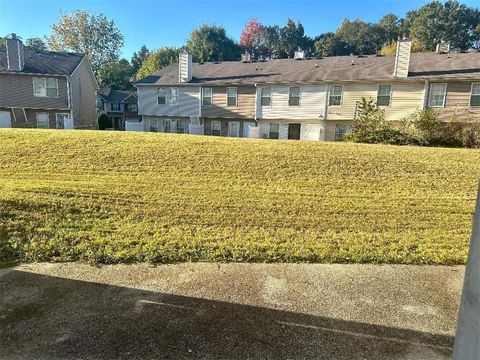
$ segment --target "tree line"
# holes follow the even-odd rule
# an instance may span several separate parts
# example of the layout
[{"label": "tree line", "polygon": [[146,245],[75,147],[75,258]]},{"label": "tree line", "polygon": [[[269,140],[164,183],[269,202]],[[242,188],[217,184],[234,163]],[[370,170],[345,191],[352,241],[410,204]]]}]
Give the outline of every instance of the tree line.
[{"label": "tree line", "polygon": [[[291,58],[298,49],[304,50],[307,56],[316,57],[349,55],[394,54],[398,37],[407,36],[413,40],[413,51],[434,51],[437,43],[441,41],[448,41],[454,50],[480,49],[480,10],[460,3],[456,0],[448,0],[443,3],[439,1],[433,1],[416,10],[409,11],[403,19],[393,14],[384,15],[377,23],[371,23],[358,19],[353,20],[345,19],[334,32],[329,32],[313,37],[306,36],[302,22],[288,19],[285,25],[263,25],[256,19],[247,20],[238,42],[228,36],[225,27],[208,24],[200,25],[191,32],[184,46],[180,47],[163,47],[152,51],[144,45],[129,60],[120,58],[120,50],[124,43],[124,37],[113,21],[109,19],[103,14],[93,14],[85,11],[61,12],[59,19],[51,26],[51,34],[43,38],[26,39],[26,46],[39,50],[68,51],[87,53],[100,85],[125,90],[133,89],[133,80],[142,78],[178,60],[178,52],[185,50],[191,52],[195,61],[202,62],[215,61],[239,61],[242,52],[248,51],[254,59],[263,60],[278,58]],[[0,47],[4,46],[4,38],[0,38]]]}]

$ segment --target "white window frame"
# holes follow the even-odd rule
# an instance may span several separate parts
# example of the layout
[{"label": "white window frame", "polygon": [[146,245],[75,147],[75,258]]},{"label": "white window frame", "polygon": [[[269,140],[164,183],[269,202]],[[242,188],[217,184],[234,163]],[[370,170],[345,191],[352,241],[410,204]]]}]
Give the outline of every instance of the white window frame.
[{"label": "white window frame", "polygon": [[[48,77],[33,77],[32,79],[33,93],[34,97],[38,97],[55,98],[59,98],[58,78]],[[56,86],[56,95],[54,96],[48,96],[48,90],[47,83],[48,79],[52,79],[55,80]],[[44,86],[42,89],[46,90],[44,95],[36,93],[35,89],[36,89],[35,85],[36,81],[40,81],[38,80],[43,80],[44,82]]]},{"label": "white window frame", "polygon": [[[329,87],[328,102],[328,106],[331,107],[341,107],[343,104],[343,94],[344,90],[343,89],[343,85],[336,84],[334,85],[330,85]],[[330,104],[330,100],[332,96],[338,97],[339,96],[340,96],[340,104],[336,105],[332,105]],[[336,95],[332,95],[332,89],[336,87],[340,87],[341,89],[340,95]]]},{"label": "white window frame", "polygon": [[[300,86],[291,86],[293,87],[289,87],[289,91],[288,104],[289,107],[300,107],[301,105],[301,97],[302,91]],[[292,97],[291,93],[291,89],[293,89],[294,88],[298,88],[298,105],[292,105],[290,104],[290,100]]]},{"label": "white window frame", "polygon": [[[168,105],[167,93],[167,89],[169,88],[160,87],[157,91],[157,105],[163,106],[164,105]],[[164,103],[159,103],[160,97],[162,97],[166,100],[165,101]],[[162,92],[162,96],[161,95],[161,91]]]},{"label": "white window frame", "polygon": [[[36,112],[36,125],[37,129],[50,129],[50,114],[47,112]],[[47,114],[47,121],[48,127],[40,127],[38,126],[39,122],[39,115],[41,114]]]},{"label": "white window frame", "polygon": [[63,127],[59,127],[59,115],[61,115],[65,117],[62,119],[64,122],[64,118],[70,118],[70,114],[68,113],[56,113],[55,115],[56,125],[56,129],[64,129],[65,127],[65,123],[63,123]]},{"label": "white window frame", "polygon": [[[428,107],[433,108],[440,108],[445,107],[446,97],[447,91],[447,87],[448,87],[447,83],[430,83],[430,85],[428,97]],[[431,105],[431,101],[432,87],[434,85],[444,85],[443,100],[443,101],[442,105]]]},{"label": "white window frame", "polygon": [[472,96],[479,96],[480,98],[480,93],[478,94],[473,95],[473,89],[474,85],[478,85],[480,89],[480,83],[472,83],[471,86],[471,88],[469,102],[469,107],[475,108],[479,108],[480,106],[480,105],[472,105],[471,99],[472,101]]},{"label": "white window frame", "polygon": [[[168,92],[168,96],[167,103],[170,105],[178,105],[178,88],[176,87],[170,87]],[[172,101],[173,97],[175,100],[175,102]],[[173,94],[175,91],[175,96],[173,96]]]},{"label": "white window frame", "polygon": [[[377,106],[382,107],[391,107],[392,105],[392,100],[393,86],[390,84],[378,84],[377,89],[377,98],[376,100]],[[381,86],[388,86],[390,87],[389,98],[389,104],[387,105],[380,105],[378,104],[379,90]],[[386,95],[381,95],[384,96]]]},{"label": "white window frame", "polygon": [[[271,107],[272,105],[272,88],[270,87],[261,87],[260,92],[260,106],[263,107]],[[263,99],[265,98],[269,98],[269,105],[264,105],[263,103]],[[269,96],[264,96],[264,93],[263,93],[265,89],[269,89]]]},{"label": "white window frame", "polygon": [[[211,128],[210,130],[210,134],[213,136],[221,136],[221,130],[222,126],[221,125],[221,121],[217,120],[212,120],[210,124]],[[219,130],[215,130],[215,131],[219,131],[219,134],[217,135],[213,134],[214,128],[213,124],[215,123],[215,124],[219,124]]]},{"label": "white window frame", "polygon": [[[269,129],[268,138],[271,139],[279,139],[280,131],[280,123],[272,122],[270,122],[269,125]],[[276,138],[275,137],[271,137],[272,130],[271,132],[272,125],[277,125],[278,129],[278,131],[276,133],[278,134]]]},{"label": "white window frame", "polygon": [[[112,113],[113,111],[117,111],[120,112],[121,110],[121,106],[120,102],[111,102],[110,105]],[[113,104],[118,104],[118,109],[114,109]]]},{"label": "white window frame", "polygon": [[[127,112],[138,112],[138,105],[134,103],[125,103]],[[131,110],[130,107],[131,106],[135,106],[135,110]]]},{"label": "white window frame", "polygon": [[[206,107],[210,107],[213,106],[213,88],[211,87],[202,87],[202,106]],[[210,95],[205,97],[204,90],[208,90],[210,91]],[[205,98],[210,98],[210,104],[205,105]]]},{"label": "white window frame", "polygon": [[[227,107],[237,107],[238,105],[238,91],[237,87],[227,87],[226,89],[226,93]],[[230,106],[228,102],[229,98],[234,98],[231,96],[229,96],[229,90],[235,90],[235,104]]]},{"label": "white window frame", "polygon": [[[178,119],[176,123],[176,133],[179,134],[188,134],[188,124],[187,120],[183,119]],[[180,127],[179,124],[182,124],[183,131],[181,132],[179,132]]]},{"label": "white window frame", "polygon": [[341,141],[343,138],[344,137],[340,138],[337,139],[337,128],[344,127],[346,128],[346,130],[344,134],[344,136],[351,132],[352,128],[352,126],[348,124],[334,124],[334,137],[333,141],[336,142]]},{"label": "white window frame", "polygon": [[[170,119],[163,119],[162,130],[163,133],[172,133],[173,123],[174,122]],[[168,132],[166,131],[167,125],[168,123]]]},{"label": "white window frame", "polygon": [[[161,129],[160,124],[164,125],[162,124],[164,123],[159,123],[163,120],[159,119],[148,119],[148,132],[160,132]],[[152,131],[152,128],[155,128],[155,131]],[[154,125],[155,123],[155,126],[152,126],[152,121]]]}]

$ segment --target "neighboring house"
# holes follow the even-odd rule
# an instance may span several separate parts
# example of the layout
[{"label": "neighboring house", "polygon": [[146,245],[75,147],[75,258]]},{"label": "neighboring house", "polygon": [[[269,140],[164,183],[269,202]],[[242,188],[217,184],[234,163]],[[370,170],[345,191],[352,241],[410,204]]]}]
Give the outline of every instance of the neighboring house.
[{"label": "neighboring house", "polygon": [[19,128],[95,129],[97,123],[95,94],[97,87],[97,83],[87,56],[83,54],[59,52],[39,51],[24,47],[23,42],[13,33],[6,41],[6,49],[0,49],[0,128],[10,127]]},{"label": "neighboring house", "polygon": [[194,125],[196,133],[223,136],[286,139],[323,140],[333,141],[341,139],[350,129],[357,110],[358,102],[363,98],[374,100],[385,112],[386,120],[398,125],[403,119],[419,109],[430,107],[438,109],[442,121],[480,121],[480,52],[450,52],[446,44],[440,44],[436,53],[411,53],[411,40],[400,40],[396,56],[346,56],[315,59],[305,59],[302,51],[298,52],[295,59],[281,59],[262,62],[241,61],[198,64],[191,61],[191,55],[185,53],[180,55],[180,64],[173,64],[141,80],[136,84],[139,100],[139,113],[145,121],[144,131],[185,132]]},{"label": "neighboring house", "polygon": [[103,114],[107,115],[111,122],[111,126],[109,128],[117,130],[129,130],[129,127],[139,123],[139,120],[137,104],[138,101],[136,92],[132,91],[124,91],[108,88],[102,88],[97,93],[97,97],[98,117]]}]

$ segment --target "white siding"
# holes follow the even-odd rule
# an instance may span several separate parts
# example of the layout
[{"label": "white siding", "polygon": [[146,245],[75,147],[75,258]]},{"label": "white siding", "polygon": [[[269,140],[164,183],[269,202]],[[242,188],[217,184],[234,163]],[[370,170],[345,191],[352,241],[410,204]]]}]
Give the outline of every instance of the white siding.
[{"label": "white siding", "polygon": [[181,116],[185,117],[196,116],[200,116],[199,112],[200,110],[200,98],[199,94],[200,90],[198,86],[178,86],[178,104],[174,105],[160,105],[157,103],[158,93],[158,86],[142,86],[140,85],[137,87],[138,91],[138,114],[141,115],[164,116]]},{"label": "white siding", "polygon": [[325,116],[326,85],[318,85],[316,86],[300,86],[300,106],[289,106],[289,86],[271,86],[271,106],[261,106],[261,87],[258,88],[257,103],[257,118],[262,119],[278,119],[301,120],[324,120]]}]

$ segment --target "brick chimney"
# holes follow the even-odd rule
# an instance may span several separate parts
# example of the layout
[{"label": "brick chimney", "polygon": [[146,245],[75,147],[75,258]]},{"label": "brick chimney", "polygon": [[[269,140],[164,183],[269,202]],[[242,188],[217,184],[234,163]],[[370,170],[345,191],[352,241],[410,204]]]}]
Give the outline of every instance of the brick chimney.
[{"label": "brick chimney", "polygon": [[395,64],[393,76],[397,78],[404,78],[408,77],[410,56],[412,44],[412,40],[405,38],[398,40],[395,60]]},{"label": "brick chimney", "polygon": [[190,53],[186,52],[182,52],[179,56],[179,81],[183,83],[188,82],[192,80],[192,56]]},{"label": "brick chimney", "polygon": [[16,34],[12,33],[9,38],[6,39],[7,68],[8,70],[13,71],[22,71],[24,67],[24,47],[23,43],[20,39]]}]

